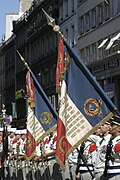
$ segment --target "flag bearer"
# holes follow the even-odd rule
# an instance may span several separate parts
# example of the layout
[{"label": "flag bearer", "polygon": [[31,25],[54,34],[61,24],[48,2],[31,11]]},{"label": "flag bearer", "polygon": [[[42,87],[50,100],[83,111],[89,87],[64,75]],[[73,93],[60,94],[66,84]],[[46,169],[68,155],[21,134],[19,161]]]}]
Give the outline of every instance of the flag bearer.
[{"label": "flag bearer", "polygon": [[60,179],[58,180],[63,180],[63,179],[60,167],[58,163],[56,162],[55,157],[56,144],[57,136],[57,131],[55,130],[52,134],[51,132],[49,138],[49,142],[45,147],[45,154],[43,154],[43,157],[47,159],[47,161],[49,169],[46,169],[46,172],[48,176],[50,175],[49,179],[48,180],[50,179],[55,180]]},{"label": "flag bearer", "polygon": [[[98,127],[96,131],[95,131],[93,135],[92,135],[84,142],[82,144],[80,148],[81,154],[82,154],[85,161],[85,162],[83,161],[81,157],[77,156],[81,159],[77,159],[79,160],[78,166],[79,164],[79,172],[77,176],[76,174],[76,178],[77,178],[81,180],[86,180],[90,179],[89,180],[93,178],[94,177],[94,166],[93,164],[96,157],[96,146],[97,148],[96,140],[100,139],[102,133],[101,132],[101,127]],[[88,169],[89,168],[93,176],[93,177],[91,175]]]},{"label": "flag bearer", "polygon": [[111,130],[111,126],[109,122],[104,123],[101,127],[102,137],[101,139],[98,139],[97,143],[96,141],[97,146],[96,153],[96,157],[94,163],[95,179],[98,180],[105,180],[106,178],[103,173],[104,172],[105,164],[106,157],[107,145],[111,137],[110,130]]},{"label": "flag bearer", "polygon": [[69,179],[68,180],[72,179],[75,180],[76,178],[76,173],[75,175],[76,171],[78,156],[78,152],[76,148],[72,153],[71,152],[67,159],[65,173],[65,178]]},{"label": "flag bearer", "polygon": [[111,141],[110,143],[109,141],[109,145],[107,149],[106,158],[106,167],[105,167],[108,177],[109,180],[119,180],[120,178],[120,117],[116,116],[114,116],[112,122],[112,128],[110,132],[112,136]]}]

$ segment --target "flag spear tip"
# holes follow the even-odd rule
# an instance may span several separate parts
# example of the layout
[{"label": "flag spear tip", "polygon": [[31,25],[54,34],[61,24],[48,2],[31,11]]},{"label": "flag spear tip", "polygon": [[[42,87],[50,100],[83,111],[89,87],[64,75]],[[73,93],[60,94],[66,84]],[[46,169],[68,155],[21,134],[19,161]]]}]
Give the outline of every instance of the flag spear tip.
[{"label": "flag spear tip", "polygon": [[53,27],[53,29],[55,32],[59,32],[60,28],[59,25],[56,25],[55,20],[55,19],[48,15],[44,9],[42,7],[42,10],[44,13],[46,17],[48,24],[49,25]]},{"label": "flag spear tip", "polygon": [[52,26],[54,28],[55,25],[56,27],[55,20],[55,19],[48,15],[44,9],[42,7],[42,10],[46,17],[48,25]]},{"label": "flag spear tip", "polygon": [[53,27],[53,31],[56,32],[57,32],[61,35],[60,36],[64,37],[63,38],[65,42],[66,40],[64,36],[61,32],[60,30],[60,26],[58,25],[56,25],[55,20],[55,19],[48,15],[44,9],[42,7],[42,10],[44,13],[47,20],[48,25],[52,26]]}]

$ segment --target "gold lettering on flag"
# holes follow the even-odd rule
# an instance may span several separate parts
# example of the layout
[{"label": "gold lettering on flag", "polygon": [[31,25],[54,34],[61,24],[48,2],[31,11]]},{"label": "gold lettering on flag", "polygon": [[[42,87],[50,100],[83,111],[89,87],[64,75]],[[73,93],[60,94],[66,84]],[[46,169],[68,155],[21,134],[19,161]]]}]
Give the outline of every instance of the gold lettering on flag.
[{"label": "gold lettering on flag", "polygon": [[82,136],[86,135],[86,133],[90,131],[92,128],[92,126],[91,125],[83,115],[75,105],[69,97],[70,96],[66,95],[66,102],[67,106],[65,107],[67,107],[66,112],[66,134],[68,142],[70,138],[70,143],[71,141],[73,146],[74,145],[76,141],[77,140]]}]

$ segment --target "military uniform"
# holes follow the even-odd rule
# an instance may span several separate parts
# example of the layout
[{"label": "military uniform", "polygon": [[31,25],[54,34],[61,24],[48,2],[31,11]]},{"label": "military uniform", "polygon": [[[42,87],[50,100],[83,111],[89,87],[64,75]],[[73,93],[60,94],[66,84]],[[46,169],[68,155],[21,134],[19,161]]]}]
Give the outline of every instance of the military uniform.
[{"label": "military uniform", "polygon": [[106,167],[108,178],[110,180],[116,180],[120,179],[120,117],[116,116],[113,116],[111,120],[112,121],[111,124],[112,127],[110,132],[112,136],[111,140],[109,142],[107,150],[106,159]]},{"label": "military uniform", "polygon": [[[88,168],[90,169],[90,170],[94,177],[94,168],[93,163],[96,153],[96,143],[94,143],[90,141],[87,140],[85,143],[84,152],[83,150],[83,155],[84,161],[85,159],[86,164],[85,164],[81,158],[80,170],[79,168],[81,180],[86,180],[91,179],[93,178],[90,173],[89,171]],[[86,167],[86,165],[87,163],[87,165]],[[88,167],[87,169],[87,167],[88,166]]]},{"label": "military uniform", "polygon": [[113,180],[115,180],[120,179],[120,135],[118,136],[112,140],[112,149],[111,156],[111,160],[109,160],[109,165],[107,170],[108,178],[108,179]]},{"label": "military uniform", "polygon": [[103,174],[105,166],[106,157],[107,145],[111,137],[111,135],[109,134],[98,140],[99,141],[95,144],[97,144],[96,155],[96,157],[94,163],[94,168],[95,176],[96,180],[103,179],[105,180],[105,176],[104,178]]},{"label": "military uniform", "polygon": [[43,156],[47,158],[45,158],[47,162],[47,166],[45,171],[46,177],[48,177],[47,179],[55,180],[59,180],[57,179],[62,180],[62,178],[63,180],[62,175],[59,164],[56,162],[55,156],[56,144],[57,136],[56,131],[49,139],[49,143],[45,144],[45,154]]},{"label": "military uniform", "polygon": [[68,156],[66,165],[65,178],[70,179],[71,179],[75,180],[76,178],[75,179],[76,174],[76,170],[78,157],[78,152],[76,148],[72,153]]}]

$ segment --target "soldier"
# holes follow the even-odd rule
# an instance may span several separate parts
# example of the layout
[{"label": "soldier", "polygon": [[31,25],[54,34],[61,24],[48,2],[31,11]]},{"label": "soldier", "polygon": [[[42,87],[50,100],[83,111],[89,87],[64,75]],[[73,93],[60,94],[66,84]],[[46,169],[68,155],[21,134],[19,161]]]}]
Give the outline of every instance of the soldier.
[{"label": "soldier", "polygon": [[109,180],[116,180],[120,179],[120,117],[116,116],[115,115],[112,119],[112,125],[111,123],[112,127],[110,132],[112,136],[112,137],[108,145],[109,145],[107,149],[106,158],[106,167],[105,167],[108,177]]},{"label": "soldier", "polygon": [[3,130],[4,129],[0,128],[0,179],[2,179],[4,175],[2,166],[3,166],[4,159],[3,158]]},{"label": "soldier", "polygon": [[[79,166],[80,166],[78,175],[75,177],[78,179],[85,180],[92,179],[94,176],[94,167],[93,165],[96,154],[96,149],[97,145],[96,144],[96,140],[100,139],[101,135],[102,135],[101,131],[101,127],[98,127],[95,131],[93,135],[92,135],[83,143],[82,144],[80,150],[83,157],[85,161],[84,163],[81,157],[80,158]],[[89,170],[90,168],[91,174],[90,173],[88,169],[89,167]],[[87,169],[87,165],[88,167],[88,168]]]},{"label": "soldier", "polygon": [[107,122],[105,123],[101,126],[102,138],[98,139],[96,143],[97,146],[95,159],[93,164],[94,164],[95,179],[98,180],[105,180],[106,178],[103,174],[105,166],[106,155],[107,145],[111,137],[111,136],[110,132],[111,128],[110,122]]},{"label": "soldier", "polygon": [[76,173],[75,175],[76,171],[77,164],[78,158],[78,152],[76,148],[72,153],[68,156],[66,164],[65,177],[66,178],[69,180],[71,179],[75,180],[76,178]]},{"label": "soldier", "polygon": [[26,139],[26,135],[23,133],[25,133],[23,130],[19,132],[22,133],[21,136],[20,142],[19,145],[20,143],[19,147],[18,160],[20,161],[19,165],[20,163],[20,168],[19,173],[20,173],[24,176],[22,176],[24,180],[26,180],[26,166],[25,153],[25,149]]},{"label": "soldier", "polygon": [[47,161],[49,169],[46,168],[46,172],[48,173],[45,173],[49,176],[48,179],[57,180],[57,179],[62,180],[63,178],[61,172],[60,167],[56,161],[55,158],[56,143],[57,139],[57,132],[55,129],[55,131],[50,133],[49,139],[49,143],[45,146],[45,154],[44,152],[43,156]]},{"label": "soldier", "polygon": [[3,129],[1,127],[0,132],[0,169],[2,167],[3,161],[3,131],[2,133]]}]

